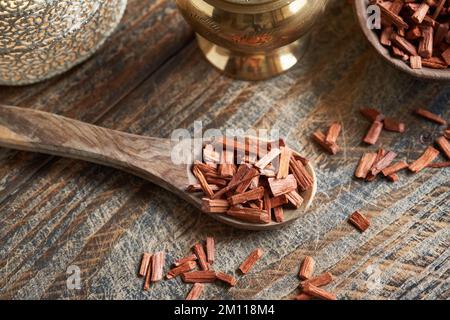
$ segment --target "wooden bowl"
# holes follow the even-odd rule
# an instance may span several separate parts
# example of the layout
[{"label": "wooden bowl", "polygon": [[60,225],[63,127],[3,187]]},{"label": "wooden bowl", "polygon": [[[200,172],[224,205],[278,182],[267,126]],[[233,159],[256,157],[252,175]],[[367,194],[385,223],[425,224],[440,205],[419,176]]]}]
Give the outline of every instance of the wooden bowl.
[{"label": "wooden bowl", "polygon": [[354,0],[354,10],[360,26],[365,36],[378,53],[390,64],[396,68],[412,76],[423,79],[441,80],[450,81],[450,69],[433,69],[425,67],[421,69],[413,69],[406,63],[398,58],[392,57],[389,50],[380,43],[378,36],[374,31],[367,28],[366,18],[367,0]]}]

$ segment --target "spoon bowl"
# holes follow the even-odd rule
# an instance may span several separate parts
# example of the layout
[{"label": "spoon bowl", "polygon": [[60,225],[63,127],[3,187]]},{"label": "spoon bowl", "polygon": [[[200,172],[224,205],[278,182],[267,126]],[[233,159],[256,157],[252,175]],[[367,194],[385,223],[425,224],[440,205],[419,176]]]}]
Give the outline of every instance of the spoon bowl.
[{"label": "spoon bowl", "polygon": [[[50,113],[17,107],[0,105],[0,147],[60,156],[67,158],[78,159],[111,167],[128,172],[156,184],[173,193],[201,210],[202,206],[202,195],[187,192],[186,188],[193,182],[190,173],[191,164],[175,164],[172,158],[174,142],[169,139],[141,136],[113,130],[96,126]],[[240,229],[255,230],[266,230],[278,228],[293,222],[299,217],[310,207],[317,189],[317,180],[312,166],[308,164],[305,168],[314,179],[313,188],[300,194],[304,199],[302,206],[295,210],[285,210],[285,221],[281,223],[271,222],[264,225],[246,222],[223,214],[207,213],[212,217],[221,222]],[[186,140],[182,142],[194,145],[202,141]]]}]

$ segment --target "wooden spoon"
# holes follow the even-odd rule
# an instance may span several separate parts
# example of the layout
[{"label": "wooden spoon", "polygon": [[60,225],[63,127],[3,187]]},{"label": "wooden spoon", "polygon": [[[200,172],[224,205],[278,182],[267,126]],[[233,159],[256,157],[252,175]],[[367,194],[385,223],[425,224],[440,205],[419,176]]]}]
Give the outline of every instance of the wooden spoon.
[{"label": "wooden spoon", "polygon": [[[171,158],[174,143],[169,139],[140,136],[112,130],[92,125],[53,114],[29,109],[0,105],[0,146],[15,149],[42,153],[83,160],[123,170],[152,182],[175,194],[201,210],[201,195],[185,192],[186,187],[193,182],[189,180],[190,172],[190,165],[175,165]],[[316,178],[313,168],[308,164],[307,169],[314,179],[314,186],[308,191],[303,193],[304,202],[301,208],[294,210],[285,210],[285,222],[281,223],[272,222],[264,225],[245,222],[222,214],[209,214],[214,218],[224,223],[241,229],[256,230],[264,230],[277,228],[292,222],[302,214],[310,205],[317,189]],[[194,143],[194,140],[188,140],[187,143]]]}]

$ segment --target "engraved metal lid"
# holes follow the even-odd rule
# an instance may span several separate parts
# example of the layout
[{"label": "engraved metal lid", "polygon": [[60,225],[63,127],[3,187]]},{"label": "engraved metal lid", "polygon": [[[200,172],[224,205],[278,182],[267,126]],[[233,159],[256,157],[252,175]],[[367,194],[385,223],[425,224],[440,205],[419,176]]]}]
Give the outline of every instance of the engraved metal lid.
[{"label": "engraved metal lid", "polygon": [[46,0],[32,0],[34,1],[26,0],[4,0],[0,2],[0,16],[12,15],[19,14],[25,12],[31,12],[39,10],[44,8],[47,4]]}]

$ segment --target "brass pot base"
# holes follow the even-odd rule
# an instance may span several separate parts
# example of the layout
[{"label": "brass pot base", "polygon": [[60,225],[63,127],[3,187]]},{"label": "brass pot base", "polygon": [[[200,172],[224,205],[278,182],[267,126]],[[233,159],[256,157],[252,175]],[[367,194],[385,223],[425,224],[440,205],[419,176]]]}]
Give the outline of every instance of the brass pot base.
[{"label": "brass pot base", "polygon": [[215,67],[229,76],[237,79],[255,81],[268,79],[278,75],[292,68],[303,56],[307,50],[310,38],[309,34],[304,36],[300,39],[288,45],[284,46],[272,51],[260,53],[246,53],[237,51],[233,51],[215,44],[197,34],[197,40],[200,48],[208,61]]}]

